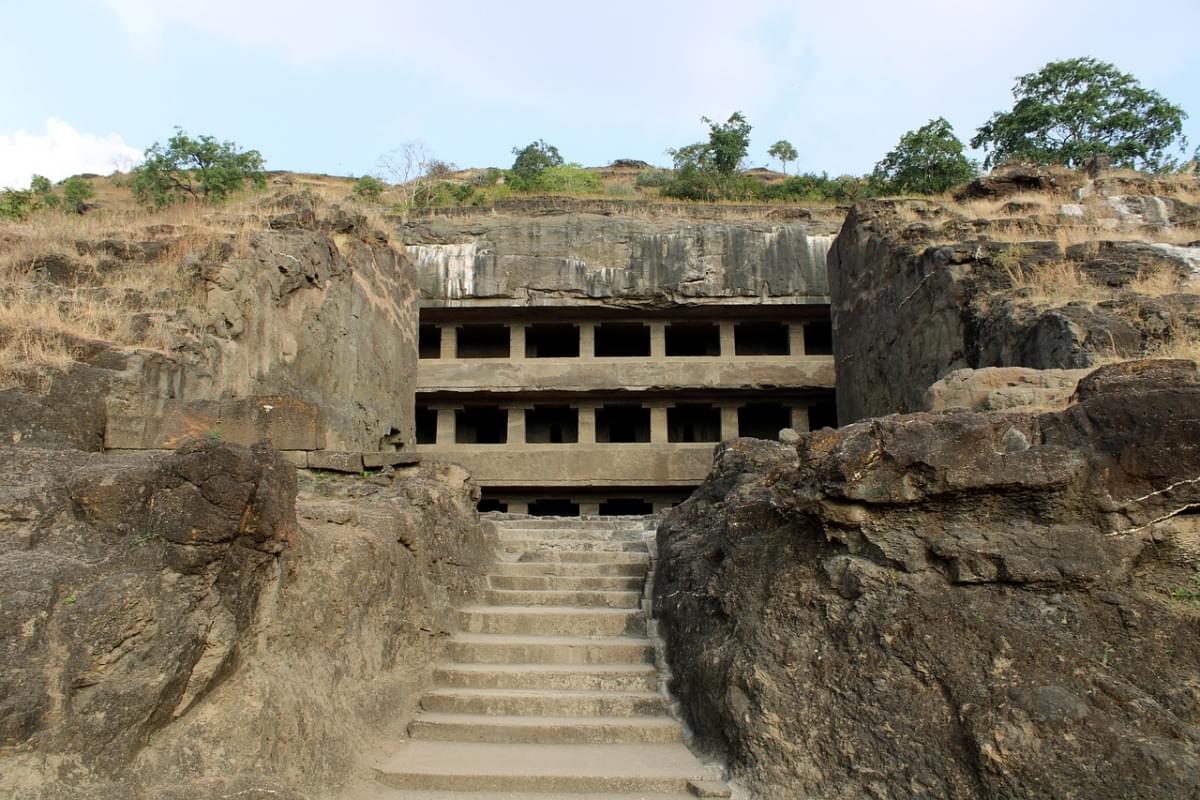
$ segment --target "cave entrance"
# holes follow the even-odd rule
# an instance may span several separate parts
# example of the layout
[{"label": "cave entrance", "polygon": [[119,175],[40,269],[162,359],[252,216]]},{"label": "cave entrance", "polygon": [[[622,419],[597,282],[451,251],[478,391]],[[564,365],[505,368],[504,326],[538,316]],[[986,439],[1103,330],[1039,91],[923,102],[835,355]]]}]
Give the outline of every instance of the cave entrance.
[{"label": "cave entrance", "polygon": [[601,323],[595,327],[594,342],[594,356],[599,357],[648,357],[651,351],[650,344],[650,331],[648,326],[642,323]]},{"label": "cave entrance", "polygon": [[568,323],[559,324],[533,324],[526,327],[525,344],[525,355],[529,358],[563,358],[578,357],[580,353],[580,334],[578,326]]},{"label": "cave entrance", "polygon": [[818,320],[805,323],[804,329],[805,355],[833,355],[833,346],[832,325],[830,320]]},{"label": "cave entrance", "polygon": [[525,411],[526,443],[549,443],[554,444],[578,442],[578,410],[567,405],[537,405]]},{"label": "cave entrance", "polygon": [[779,403],[759,402],[746,404],[738,409],[738,424],[739,436],[773,440],[777,439],[780,430],[791,427],[791,408]]},{"label": "cave entrance", "polygon": [[455,419],[455,442],[461,444],[505,444],[507,440],[507,426],[508,412],[496,406],[468,406],[456,412]]},{"label": "cave entrance", "polygon": [[721,410],[709,404],[682,403],[667,409],[668,441],[674,443],[718,442],[721,438]]},{"label": "cave entrance", "polygon": [[605,405],[595,410],[595,431],[597,443],[649,443],[651,434],[650,409],[634,405]]},{"label": "cave entrance", "polygon": [[442,332],[440,326],[429,324],[420,324],[419,328],[418,341],[419,359],[435,359],[440,358]]},{"label": "cave entrance", "polygon": [[567,498],[543,498],[529,502],[528,513],[532,516],[580,516],[580,509],[578,504]]},{"label": "cave entrance", "polygon": [[735,354],[739,356],[785,356],[790,354],[789,331],[786,323],[768,322],[739,322],[734,325]]},{"label": "cave entrance", "polygon": [[710,322],[675,322],[665,326],[665,355],[671,357],[719,356],[720,352],[720,337],[718,325]]},{"label": "cave entrance", "polygon": [[510,353],[510,330],[505,324],[471,324],[458,327],[456,331],[456,354],[458,358],[508,358]]},{"label": "cave entrance", "polygon": [[414,415],[416,444],[435,444],[437,439],[438,411],[427,406],[417,404]]},{"label": "cave entrance", "polygon": [[599,502],[599,514],[603,516],[643,516],[653,513],[653,504],[643,499],[637,498],[613,498]]},{"label": "cave entrance", "polygon": [[834,428],[838,427],[838,421],[836,403],[833,399],[825,399],[809,406],[808,410],[809,428],[811,432],[827,427]]}]

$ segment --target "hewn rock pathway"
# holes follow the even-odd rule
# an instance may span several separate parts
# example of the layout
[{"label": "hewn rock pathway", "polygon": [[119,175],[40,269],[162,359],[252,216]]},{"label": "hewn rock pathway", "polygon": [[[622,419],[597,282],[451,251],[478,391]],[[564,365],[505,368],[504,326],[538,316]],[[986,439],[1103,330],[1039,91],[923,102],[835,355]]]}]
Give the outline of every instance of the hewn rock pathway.
[{"label": "hewn rock pathway", "polygon": [[489,577],[484,604],[459,610],[459,629],[447,648],[450,661],[436,670],[436,687],[423,696],[420,713],[409,726],[409,739],[375,766],[380,798],[423,800],[498,800],[502,798],[597,800],[679,800],[696,797],[729,797],[719,769],[702,765],[682,743],[683,729],[669,714],[669,700],[659,688],[654,644],[647,634],[647,616],[641,605],[649,560],[642,519],[511,520],[500,523],[499,557]]}]

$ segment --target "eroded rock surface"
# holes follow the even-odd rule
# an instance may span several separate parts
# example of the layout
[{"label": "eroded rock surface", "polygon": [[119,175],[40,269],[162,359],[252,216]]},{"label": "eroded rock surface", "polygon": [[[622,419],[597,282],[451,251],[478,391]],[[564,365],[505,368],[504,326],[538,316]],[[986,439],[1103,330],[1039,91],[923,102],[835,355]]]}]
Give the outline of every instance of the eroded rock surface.
[{"label": "eroded rock surface", "polygon": [[887,417],[811,434],[795,446],[741,439],[722,445],[707,483],[660,526],[655,600],[675,676],[673,686],[702,745],[728,757],[739,779],[763,798],[1200,798],[1200,608],[1196,604],[1200,549],[1194,517],[1175,514],[1200,501],[1200,391],[1194,364],[1144,362],[1103,368],[1080,384],[1077,403],[1060,412],[911,414]]},{"label": "eroded rock surface", "polygon": [[[250,445],[259,437],[240,438],[233,430],[252,424],[243,414],[234,423],[212,424],[209,409],[224,401],[287,397],[319,409],[321,440],[302,449],[375,451],[409,447],[414,443],[412,391],[416,369],[416,278],[410,262],[361,216],[293,194],[270,201],[266,218],[242,220],[244,230],[213,239],[184,230],[165,232],[157,240],[77,242],[79,252],[110,254],[120,269],[135,270],[153,260],[187,288],[149,293],[135,304],[150,310],[134,315],[134,326],[162,326],[163,350],[117,346],[107,341],[73,340],[74,364],[43,375],[41,384],[0,390],[0,442],[24,446],[86,449],[171,449],[186,437],[211,433]],[[54,277],[67,268],[53,260],[54,268],[34,268],[47,280],[21,289],[54,297],[63,290]],[[118,301],[104,286],[90,289],[89,302]],[[163,433],[163,420],[195,418]],[[60,302],[79,302],[79,294],[68,292]],[[21,332],[0,330],[0,342]],[[283,441],[272,441],[280,449],[292,449]]]},{"label": "eroded rock surface", "polygon": [[1200,296],[1195,285],[1200,253],[1199,184],[1185,176],[1176,181],[1114,177],[1087,179],[1079,173],[1040,169],[996,174],[980,180],[954,204],[920,200],[875,200],[853,208],[829,254],[829,270],[835,356],[837,360],[839,418],[843,423],[886,414],[923,410],[928,388],[955,370],[1012,367],[1052,370],[1088,369],[1110,360],[1146,357],[1191,348],[1200,334]]},{"label": "eroded rock surface", "polygon": [[803,209],[733,208],[725,213],[681,206],[640,206],[629,203],[556,200],[548,205],[535,199],[525,204],[511,204],[498,209],[458,209],[452,214],[438,214],[402,225],[398,232],[417,268],[423,300],[429,305],[450,304],[463,297],[486,298],[499,305],[584,304],[591,302],[619,306],[689,305],[721,298],[760,302],[827,302],[825,258],[841,218],[832,210],[822,219]]},{"label": "eroded rock surface", "polygon": [[449,466],[404,468],[392,478],[307,478],[297,506],[296,471],[272,450],[203,441],[168,455],[106,455],[9,447],[0,460],[0,621],[4,631],[0,662],[0,794],[24,800],[108,798],[311,797],[347,778],[361,743],[403,717],[422,690],[455,606],[474,595],[490,547],[475,518],[473,489],[462,470]]}]

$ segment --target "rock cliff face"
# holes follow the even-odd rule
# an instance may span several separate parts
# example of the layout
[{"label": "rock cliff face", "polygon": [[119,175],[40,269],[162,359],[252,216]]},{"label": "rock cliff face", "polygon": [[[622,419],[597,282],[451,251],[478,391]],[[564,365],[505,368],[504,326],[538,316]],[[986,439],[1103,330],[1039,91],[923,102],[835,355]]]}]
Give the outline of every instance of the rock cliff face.
[{"label": "rock cliff face", "polygon": [[668,646],[676,691],[702,746],[727,756],[739,779],[762,798],[1196,798],[1200,796],[1200,531],[1189,512],[1200,503],[1200,378],[1190,362],[1144,362],[1103,368],[1080,383],[1075,404],[1060,412],[903,414],[810,434],[795,446],[739,439],[721,446],[710,479],[660,526],[655,605]]},{"label": "rock cliff face", "polygon": [[310,479],[297,505],[295,470],[272,450],[209,442],[192,444],[171,455],[103,455],[9,447],[0,459],[0,612],[4,646],[0,651],[0,795],[27,800],[124,798],[297,797],[326,789],[347,777],[360,742],[403,717],[420,693],[454,606],[473,596],[490,548],[473,512],[473,490],[457,467],[407,468],[391,479]]},{"label": "rock cliff face", "polygon": [[[1200,338],[1200,298],[1194,282],[1200,258],[1199,193],[1193,179],[1181,178],[1174,183],[1111,178],[1087,181],[1075,174],[1017,174],[983,179],[966,194],[996,198],[945,204],[923,201],[873,201],[853,208],[829,254],[830,293],[838,374],[839,419],[845,422],[891,413],[923,410],[927,388],[956,369],[1025,366],[1039,370],[1088,368],[1106,360],[1153,355]],[[1027,186],[1041,191],[1009,197],[1005,194]]]},{"label": "rock cliff face", "polygon": [[[108,243],[129,256],[120,268],[134,271],[147,257],[176,259],[172,266],[185,285],[186,302],[172,296],[163,311],[143,315],[139,324],[161,323],[169,345],[164,352],[111,346],[101,341],[76,341],[76,363],[51,377],[43,391],[0,390],[0,438],[24,446],[99,449],[171,449],[190,436],[215,434],[249,444],[265,431],[280,449],[376,451],[410,447],[414,440],[412,387],[416,368],[416,280],[411,266],[364,217],[291,195],[271,202],[268,217],[245,221],[246,230],[188,247],[188,230],[155,231],[162,239],[140,243]],[[277,398],[295,399],[303,407],[284,408]],[[277,420],[255,420],[266,405]],[[79,242],[80,249],[96,248],[95,242]],[[53,281],[37,290],[54,292]]]},{"label": "rock cliff face", "polygon": [[451,305],[461,298],[483,298],[502,306],[602,302],[613,305],[698,304],[718,299],[742,298],[747,302],[828,302],[825,260],[837,222],[813,218],[806,212],[801,219],[774,219],[760,208],[755,219],[718,219],[689,217],[686,207],[646,208],[594,208],[585,204],[562,202],[547,207],[503,209],[501,214],[479,212],[430,217],[402,225],[399,233],[417,267],[423,303]]}]

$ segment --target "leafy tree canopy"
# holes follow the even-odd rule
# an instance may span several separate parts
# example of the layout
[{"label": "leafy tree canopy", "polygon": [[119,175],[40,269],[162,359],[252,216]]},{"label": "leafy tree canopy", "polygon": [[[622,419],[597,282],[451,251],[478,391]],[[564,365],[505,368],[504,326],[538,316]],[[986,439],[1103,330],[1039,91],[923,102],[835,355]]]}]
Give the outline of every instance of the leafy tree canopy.
[{"label": "leafy tree canopy", "polygon": [[798,152],[794,146],[789,142],[785,140],[779,140],[768,149],[767,155],[780,161],[783,172],[786,174],[786,163],[798,159]]},{"label": "leafy tree canopy", "polygon": [[259,189],[266,185],[262,155],[256,150],[243,151],[233,142],[220,142],[208,134],[192,138],[179,127],[164,147],[157,142],[146,150],[144,162],[134,170],[133,191],[140,202],[159,207],[182,201],[221,202],[250,183]]},{"label": "leafy tree canopy", "polygon": [[964,155],[964,145],[955,135],[949,121],[940,117],[930,121],[919,129],[905,133],[895,148],[876,164],[871,179],[881,191],[889,193],[905,193],[936,194],[972,179],[976,173],[975,165]]},{"label": "leafy tree canopy", "polygon": [[522,148],[513,148],[513,153],[516,157],[511,169],[512,175],[520,181],[533,181],[546,169],[563,165],[564,161],[557,148],[540,139]]},{"label": "leafy tree canopy", "polygon": [[704,116],[701,121],[709,125],[710,132],[707,146],[713,167],[722,175],[731,176],[738,170],[748,150],[751,126],[740,112],[734,112],[725,123],[716,123]]},{"label": "leafy tree canopy", "polygon": [[754,192],[753,182],[738,174],[738,170],[748,150],[751,126],[740,112],[734,112],[725,123],[717,123],[704,116],[700,120],[709,126],[709,140],[666,151],[672,156],[675,169],[674,179],[661,189],[664,195],[688,199],[712,200],[717,199],[745,199]]},{"label": "leafy tree canopy", "polygon": [[1155,171],[1171,168],[1176,162],[1165,154],[1177,141],[1181,151],[1187,146],[1181,130],[1186,113],[1154,91],[1142,87],[1134,77],[1096,59],[1084,57],[1048,63],[1040,71],[1019,77],[1013,91],[1016,102],[1010,111],[996,112],[977,132],[970,145],[988,150],[985,167],[1016,159],[1078,167],[1095,155],[1109,155],[1113,165]]}]

